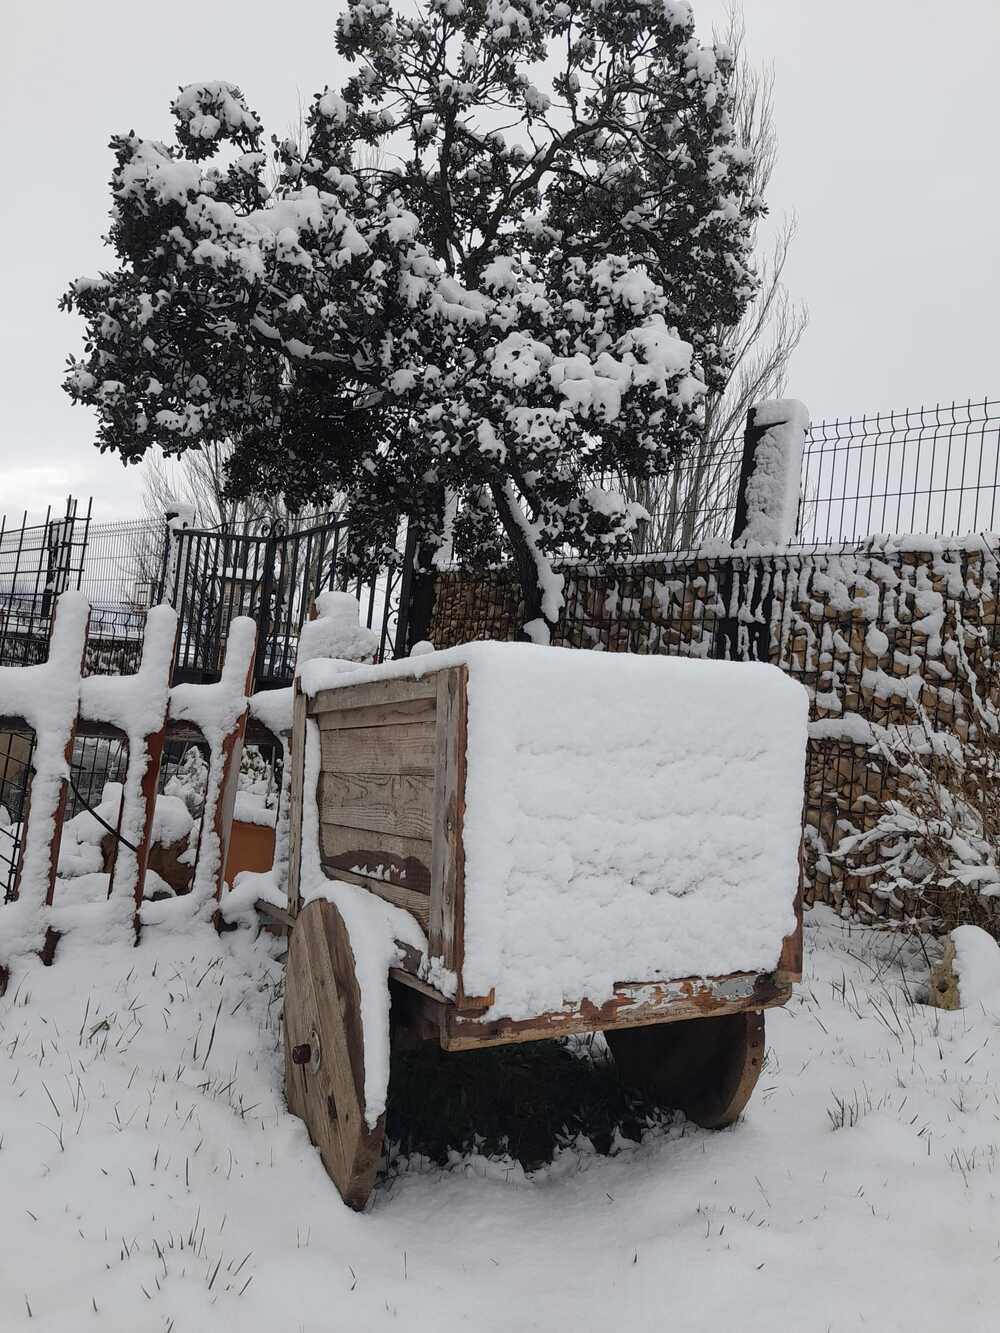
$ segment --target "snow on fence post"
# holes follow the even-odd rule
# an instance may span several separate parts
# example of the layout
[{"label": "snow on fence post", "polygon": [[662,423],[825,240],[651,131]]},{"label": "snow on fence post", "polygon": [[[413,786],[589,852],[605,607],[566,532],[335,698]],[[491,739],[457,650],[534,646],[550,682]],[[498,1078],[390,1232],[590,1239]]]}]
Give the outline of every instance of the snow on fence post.
[{"label": "snow on fence post", "polygon": [[[740,475],[736,496],[732,548],[788,545],[794,538],[798,525],[803,447],[810,423],[807,407],[795,400],[769,400],[748,410]],[[723,659],[749,658],[768,661],[770,613],[773,593],[769,579],[765,590],[759,582],[752,590],[741,586],[742,573],[732,558],[720,577],[719,592],[724,609],[716,634],[714,656]],[[742,621],[737,616],[738,606],[751,615]],[[746,643],[739,643],[741,633],[746,636]]]},{"label": "snow on fence post", "polygon": [[30,667],[0,667],[0,717],[34,731],[35,739],[18,866],[15,878],[15,899],[4,908],[2,943],[0,947],[0,994],[5,989],[8,967],[14,958],[38,951],[50,962],[55,941],[47,927],[48,908],[52,906],[70,768],[78,715],[80,682],[90,615],[89,600],[80,592],[66,592],[57,600],[47,661]]},{"label": "snow on fence post", "polygon": [[[255,670],[257,625],[251,617],[241,616],[230,621],[222,677],[217,683],[204,685],[182,684],[172,687],[169,716],[172,721],[191,723],[209,745],[209,768],[195,876],[190,895],[195,912],[221,898],[238,781],[241,755]],[[220,918],[215,910],[216,925]]]},{"label": "snow on fence post", "polygon": [[749,409],[744,437],[744,449],[738,486],[732,545],[785,545],[793,540],[797,529],[803,447],[809,427],[809,412],[803,404],[795,400],[770,400]]},{"label": "snow on fence post", "polygon": [[195,518],[194,506],[176,501],[170,501],[164,512],[165,534],[160,586],[157,601],[173,603],[178,585],[178,563],[181,543],[179,537],[181,531],[193,526]]},{"label": "snow on fence post", "polygon": [[141,660],[137,673],[127,676],[90,676],[80,683],[80,716],[83,723],[112,726],[125,734],[128,758],[123,787],[123,802],[119,817],[119,833],[108,891],[109,901],[122,902],[121,915],[131,909],[132,928],[138,938],[162,754],[165,744],[171,677],[178,631],[178,619],[173,607],[163,604],[151,608],[146,619]]}]

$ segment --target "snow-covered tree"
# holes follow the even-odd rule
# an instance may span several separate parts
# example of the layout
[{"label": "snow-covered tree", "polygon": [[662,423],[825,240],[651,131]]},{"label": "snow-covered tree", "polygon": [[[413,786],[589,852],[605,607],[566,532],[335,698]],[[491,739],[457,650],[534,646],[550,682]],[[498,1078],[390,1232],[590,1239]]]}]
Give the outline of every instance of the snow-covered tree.
[{"label": "snow-covered tree", "polygon": [[745,191],[746,155],[736,142],[726,100],[731,58],[725,47],[700,45],[684,0],[435,0],[415,18],[380,0],[355,0],[338,21],[338,48],[358,69],[344,89],[317,94],[308,112],[306,143],[272,140],[279,179],[268,182],[265,131],[236,86],[220,82],[189,85],[175,98],[176,146],[128,135],[116,137],[111,234],[117,269],[73,284],[63,302],[87,320],[86,356],[71,360],[65,387],[75,400],[98,408],[98,445],[136,461],[155,443],[170,455],[228,438],[234,445],[228,483],[234,495],[280,491],[292,507],[341,491],[351,495],[353,562],[395,560],[397,521],[405,515],[420,531],[423,566],[443,547],[466,564],[496,559],[505,533],[524,587],[530,634],[544,639],[561,606],[561,582],[550,561],[567,550],[592,555],[626,550],[641,509],[621,495],[621,479],[661,475],[698,437],[701,399],[727,372],[717,330],[737,320],[754,290],[747,245],[760,204]]},{"label": "snow-covered tree", "polygon": [[[715,531],[718,517],[734,508],[739,472],[731,451],[734,438],[742,435],[749,409],[764,401],[785,398],[789,362],[806,329],[809,317],[805,305],[794,301],[784,283],[785,268],[798,225],[794,216],[786,217],[777,227],[769,250],[759,262],[757,290],[736,325],[721,326],[716,333],[725,354],[725,381],[705,394],[703,436],[672,475],[630,480],[626,492],[649,511],[651,520],[638,526],[634,541],[635,553],[690,549],[710,535],[731,535]],[[730,110],[737,139],[747,157],[743,187],[748,198],[765,198],[776,166],[778,146],[773,104],[775,75],[772,67],[755,65],[748,52],[743,14],[735,4],[729,11],[723,39],[734,55],[729,87]],[[754,249],[761,239],[754,223]]]}]

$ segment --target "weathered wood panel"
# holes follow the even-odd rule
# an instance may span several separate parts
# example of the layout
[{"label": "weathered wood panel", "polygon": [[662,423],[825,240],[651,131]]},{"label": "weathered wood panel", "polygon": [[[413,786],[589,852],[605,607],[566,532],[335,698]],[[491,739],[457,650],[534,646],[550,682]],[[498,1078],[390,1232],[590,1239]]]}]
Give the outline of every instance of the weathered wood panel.
[{"label": "weathered wood panel", "polygon": [[397,705],[417,701],[434,701],[436,697],[436,684],[433,676],[421,680],[399,679],[353,685],[319,692],[311,701],[310,715],[319,715],[332,711],[348,711],[364,707]]},{"label": "weathered wood panel", "polygon": [[355,685],[320,693],[308,706],[319,727],[322,760],[319,789],[321,852],[324,873],[361,886],[412,913],[427,931],[430,913],[434,780],[437,734],[434,720],[439,692],[435,676],[422,681],[401,680]]},{"label": "weathered wood panel", "polygon": [[324,772],[411,775],[433,775],[434,769],[435,727],[430,720],[422,722],[404,723],[387,726],[368,726],[321,730],[322,768]]},{"label": "weathered wood panel", "polygon": [[467,667],[460,666],[438,674],[436,764],[433,807],[432,900],[430,947],[432,955],[443,957],[446,968],[458,974],[461,1000],[461,976],[464,947],[464,863],[463,825],[464,821],[467,730],[467,708],[466,699]]},{"label": "weathered wood panel", "polygon": [[441,1043],[445,1050],[465,1050],[479,1047],[538,1040],[593,1031],[644,1026],[773,1007],[785,1004],[792,994],[790,983],[782,984],[773,974],[738,973],[716,978],[693,978],[663,983],[623,983],[612,999],[599,1006],[586,999],[560,1010],[521,1021],[505,1020],[485,1022],[448,1005],[442,1012]]},{"label": "weathered wood panel", "polygon": [[290,1109],[305,1120],[311,1139],[319,1149],[324,1166],[336,1184],[345,1203],[356,1209],[364,1208],[373,1187],[382,1148],[385,1115],[370,1130],[365,1119],[365,1072],[361,1001],[354,956],[344,922],[334,904],[320,901],[307,905],[300,914],[290,940],[284,1012],[287,1098]]},{"label": "weathered wood panel", "polygon": [[775,974],[782,982],[797,982],[802,980],[803,958],[803,891],[805,876],[804,853],[804,844],[800,844],[799,863],[799,876],[794,906],[796,922],[793,932],[784,939],[777,969]]},{"label": "weathered wood panel", "polygon": [[302,850],[302,829],[304,798],[305,743],[308,702],[296,682],[293,709],[293,723],[290,747],[290,761],[292,765],[290,803],[288,890],[288,907],[293,918],[297,915],[300,903],[300,885]]},{"label": "weathered wood panel", "polygon": [[[433,722],[436,704],[434,698],[423,697],[411,700],[361,706],[354,708],[327,708],[322,711],[311,712],[320,727],[321,731],[334,730],[338,731],[359,728],[394,726],[423,722]],[[327,696],[320,696],[321,700]]]},{"label": "weathered wood panel", "polygon": [[321,851],[325,870],[334,877],[348,871],[374,881],[383,881],[420,894],[429,895],[431,891],[431,843],[427,840],[355,829],[324,819],[321,824]]},{"label": "weathered wood panel", "polygon": [[320,818],[351,828],[414,838],[431,838],[433,826],[433,779],[428,775],[350,774],[323,771],[320,786]]},{"label": "weathered wood panel", "polygon": [[329,864],[324,860],[323,865],[324,870],[330,877],[358,885],[369,890],[377,896],[411,913],[418,921],[426,933],[428,928],[430,912],[430,899],[427,895],[407,889],[383,880],[371,878],[346,870],[330,868]]}]

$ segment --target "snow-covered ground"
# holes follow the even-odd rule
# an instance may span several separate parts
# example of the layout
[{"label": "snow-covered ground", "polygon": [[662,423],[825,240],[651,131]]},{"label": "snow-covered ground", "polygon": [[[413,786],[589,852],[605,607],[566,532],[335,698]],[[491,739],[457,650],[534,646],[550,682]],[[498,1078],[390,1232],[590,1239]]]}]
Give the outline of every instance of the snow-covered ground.
[{"label": "snow-covered ground", "polygon": [[1000,1038],[995,1019],[983,1011],[941,1012],[916,1002],[923,964],[890,962],[888,937],[844,926],[823,910],[807,923],[807,978],[789,1009],[768,1016],[768,1063],[743,1121],[718,1135],[675,1124],[605,1158],[577,1146],[528,1179],[514,1166],[464,1158],[450,1170],[412,1167],[379,1189],[369,1213],[357,1216],[342,1206],[300,1124],[284,1110],[281,1091],[279,967],[249,934],[181,936],[150,928],[139,950],[66,937],[54,967],[20,973],[0,1007],[0,1325],[3,1329],[202,1330],[501,1330],[794,1329],[798,1332],[947,1328],[965,1333],[996,1329],[1000,1297]]}]

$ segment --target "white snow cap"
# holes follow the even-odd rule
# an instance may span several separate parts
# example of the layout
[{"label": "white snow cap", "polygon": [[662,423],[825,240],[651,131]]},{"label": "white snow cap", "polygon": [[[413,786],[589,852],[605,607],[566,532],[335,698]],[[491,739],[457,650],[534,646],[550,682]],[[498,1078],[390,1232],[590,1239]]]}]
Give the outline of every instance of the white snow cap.
[{"label": "white snow cap", "polygon": [[428,640],[421,640],[414,644],[410,651],[409,656],[414,657],[424,656],[435,651],[433,643]]},{"label": "white snow cap", "polygon": [[379,635],[360,623],[361,611],[358,599],[348,593],[329,590],[319,594],[316,599],[317,618],[304,623],[300,634],[297,661],[297,670],[307,661],[319,658],[330,658],[356,662],[374,662],[379,650]]},{"label": "white snow cap", "polygon": [[301,680],[306,693],[372,680],[413,677],[462,663],[468,667],[468,751],[465,827],[465,992],[496,995],[490,1017],[528,1018],[584,996],[599,1004],[612,996],[617,982],[664,980],[775,968],[783,939],[794,927],[808,707],[806,691],[774,666],[554,649],[523,644],[475,643],[348,674],[336,674],[320,661],[307,664]]},{"label": "white snow cap", "polygon": [[188,503],[171,499],[166,503],[164,513],[170,515],[168,522],[171,529],[176,530],[195,526],[196,520],[196,510],[194,506]]},{"label": "white snow cap", "polygon": [[738,536],[738,544],[782,545],[794,539],[798,513],[803,446],[810,422],[808,409],[798,400],[774,400],[761,403],[755,409],[754,426],[768,427],[756,446],[753,471],[746,487],[747,519],[743,532]]},{"label": "white snow cap", "polygon": [[950,936],[955,948],[954,970],[958,978],[960,1003],[963,1009],[983,1008],[996,1015],[1000,1015],[1000,946],[985,930],[970,924],[953,929]]}]

